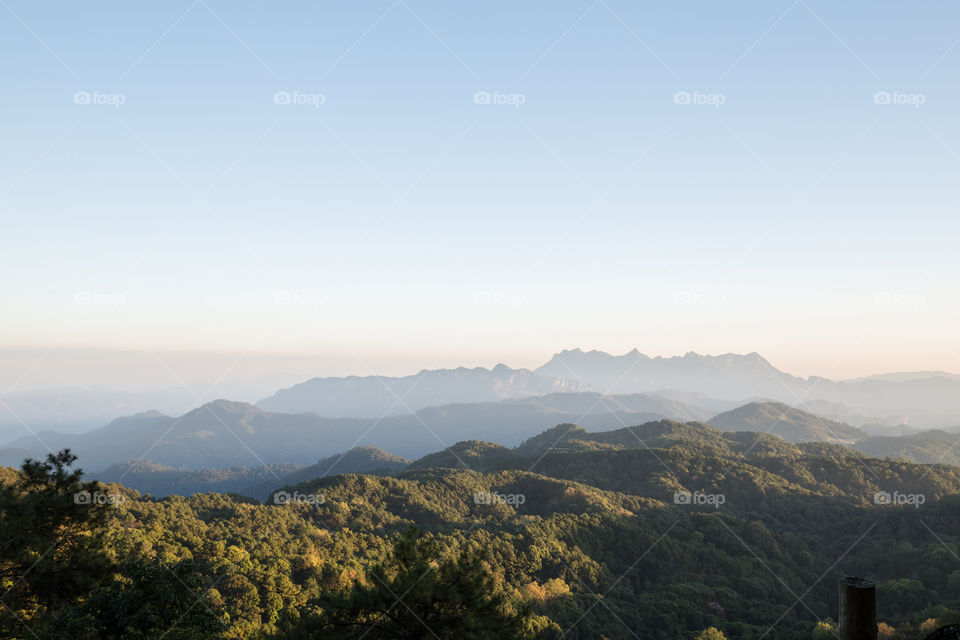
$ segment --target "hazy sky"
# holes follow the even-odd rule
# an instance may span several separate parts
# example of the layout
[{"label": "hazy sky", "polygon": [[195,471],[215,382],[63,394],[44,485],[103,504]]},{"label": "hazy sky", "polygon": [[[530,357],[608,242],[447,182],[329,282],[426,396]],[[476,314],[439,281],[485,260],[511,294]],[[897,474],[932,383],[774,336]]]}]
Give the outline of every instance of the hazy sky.
[{"label": "hazy sky", "polygon": [[[759,351],[788,372],[839,377],[899,369],[960,369],[958,273],[960,6],[953,2],[698,1],[650,4],[615,0],[572,2],[238,2],[191,0],[148,3],[5,0],[0,5],[0,270],[0,347],[42,354],[49,347],[306,355],[322,373],[411,372],[423,367],[465,364],[535,366],[561,348],[639,349],[652,355]],[[150,371],[122,371],[130,380],[167,375],[153,357]],[[88,381],[101,380],[105,361],[90,358]],[[216,375],[184,365],[183,379]],[[0,378],[21,366],[9,356]]]}]

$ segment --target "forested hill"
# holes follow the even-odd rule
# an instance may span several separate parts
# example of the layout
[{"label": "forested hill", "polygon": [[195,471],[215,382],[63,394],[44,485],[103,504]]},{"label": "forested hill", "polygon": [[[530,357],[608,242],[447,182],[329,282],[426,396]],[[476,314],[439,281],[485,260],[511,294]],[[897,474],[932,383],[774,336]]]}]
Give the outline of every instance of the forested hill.
[{"label": "forested hill", "polygon": [[859,441],[851,446],[869,455],[879,457],[891,457],[920,462],[939,462],[956,465],[960,463],[960,434],[954,428],[949,431],[932,430],[900,436],[873,436]]},{"label": "forested hill", "polygon": [[0,636],[15,638],[255,638],[279,640],[361,637],[375,622],[382,632],[365,637],[514,638],[801,639],[834,637],[838,578],[862,574],[878,581],[878,612],[885,638],[918,638],[936,626],[960,620],[960,467],[871,458],[837,444],[793,444],[775,436],[664,420],[636,427],[592,434],[565,423],[510,449],[491,442],[465,441],[386,475],[356,474],[330,475],[277,488],[266,504],[231,493],[149,498],[118,485],[87,485],[53,462],[0,472],[0,568],[5,576],[28,575],[26,580],[7,579]]},{"label": "forested hill", "polygon": [[851,442],[868,435],[861,430],[841,422],[833,421],[779,402],[754,402],[715,416],[708,422],[712,425],[727,430],[744,430],[759,431],[779,436],[791,442],[811,442],[815,441],[838,442]]},{"label": "forested hill", "polygon": [[[406,471],[395,472],[391,478],[368,478],[367,490],[416,486],[444,479],[493,483],[485,491],[522,493],[518,487],[539,478],[546,477],[600,490],[672,505],[676,492],[724,495],[724,510],[747,514],[788,518],[795,505],[816,500],[822,505],[873,506],[879,493],[923,494],[930,502],[960,491],[960,467],[945,465],[922,465],[899,460],[872,458],[842,446],[823,443],[791,444],[775,436],[750,432],[722,432],[708,425],[662,421],[641,426],[590,434],[571,424],[561,424],[535,437],[513,450],[491,442],[466,441],[413,462]],[[353,503],[359,511],[351,516],[379,527],[377,516],[390,501],[374,494]],[[334,476],[281,487],[286,492],[316,493],[324,487],[335,488],[349,476]],[[436,515],[447,513],[467,517],[462,507],[437,510]],[[430,484],[428,492],[438,497],[446,492],[441,485]],[[393,509],[389,517],[404,517],[403,510]],[[407,522],[422,524],[424,520],[411,516]],[[320,513],[333,508],[328,505],[319,507]],[[430,524],[447,522],[441,517]],[[527,509],[536,503],[528,500]]]},{"label": "forested hill", "polygon": [[[762,638],[777,619],[775,638],[810,638],[819,619],[836,618],[836,580],[847,574],[868,575],[880,581],[880,617],[900,638],[920,638],[920,630],[960,618],[960,562],[954,557],[960,537],[960,467],[870,458],[842,446],[822,443],[793,444],[775,436],[748,432],[722,432],[708,425],[662,421],[593,435],[571,424],[558,425],[512,450],[490,442],[466,441],[421,459],[389,478],[346,474],[284,487],[280,496],[324,496],[308,510],[314,522],[328,530],[347,529],[379,536],[412,524],[444,532],[486,531],[503,557],[505,583],[540,594],[534,608],[565,630],[583,613],[587,614],[566,637],[632,637],[616,619],[644,638],[690,638],[712,625],[737,638]],[[601,593],[610,588],[603,602],[611,609],[591,610],[591,590]],[[627,570],[658,539],[638,572]],[[534,531],[550,540],[534,543],[528,537]],[[539,569],[530,575],[520,570],[531,562]],[[833,637],[825,621],[818,631]],[[810,589],[801,606],[796,596]]]},{"label": "forested hill", "polygon": [[267,465],[256,467],[211,468],[194,471],[174,468],[141,460],[133,460],[112,466],[89,476],[93,479],[105,482],[117,482],[141,492],[160,497],[172,494],[187,495],[204,492],[238,493],[259,499],[266,497],[280,484],[297,482],[317,478],[334,473],[388,473],[404,469],[411,461],[373,447],[356,447],[344,453],[322,459],[315,464],[306,466],[289,463],[280,465]]},{"label": "forested hill", "polygon": [[[632,427],[590,432],[572,423],[563,423],[527,439],[512,449],[496,442],[463,441],[452,447],[411,461],[374,447],[362,446],[324,458],[310,466],[290,464],[196,470],[177,469],[144,461],[129,461],[95,473],[90,477],[107,482],[120,482],[141,492],[161,496],[173,493],[188,495],[197,492],[238,492],[261,500],[280,485],[290,485],[331,474],[356,472],[361,473],[388,474],[408,468],[452,467],[476,470],[522,468],[546,452],[613,451],[632,449],[671,449],[678,447],[708,455],[731,457],[742,456],[750,460],[772,455],[785,458],[812,457],[838,458],[862,471],[859,460],[871,454],[922,462],[937,460],[945,454],[952,461],[949,437],[960,437],[946,432],[928,432],[933,437],[907,436],[892,438],[868,438],[851,445],[822,442],[789,442],[771,433],[726,430],[698,422],[683,423],[672,420],[659,420]],[[778,412],[775,402],[745,406],[744,416],[774,415],[780,430],[791,429],[794,437],[807,426],[814,425],[821,431],[827,425],[852,429],[847,425],[825,421],[802,411]],[[789,469],[782,471],[791,477]]]}]

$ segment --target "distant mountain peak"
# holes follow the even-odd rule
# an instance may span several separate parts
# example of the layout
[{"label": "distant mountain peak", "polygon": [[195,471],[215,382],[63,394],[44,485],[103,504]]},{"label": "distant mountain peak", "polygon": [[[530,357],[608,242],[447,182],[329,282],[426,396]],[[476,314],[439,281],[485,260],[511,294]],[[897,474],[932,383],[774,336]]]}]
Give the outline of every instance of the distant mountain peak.
[{"label": "distant mountain peak", "polygon": [[410,469],[445,468],[457,468],[475,470],[481,470],[513,457],[513,452],[504,446],[494,442],[478,440],[459,441],[442,451],[425,456],[410,464]]},{"label": "distant mountain peak", "polygon": [[202,417],[211,413],[216,414],[239,415],[253,413],[259,413],[260,411],[256,406],[248,403],[233,401],[225,399],[217,399],[206,403],[196,408],[187,414]]},{"label": "distant mountain peak", "polygon": [[516,451],[522,455],[535,456],[563,444],[570,440],[574,440],[585,436],[589,433],[578,425],[571,423],[562,423],[546,430],[537,435],[527,439],[517,447]]},{"label": "distant mountain peak", "polygon": [[595,391],[618,394],[635,393],[649,393],[664,389],[700,393],[723,400],[739,401],[760,395],[788,399],[801,393],[806,384],[803,380],[779,371],[757,353],[706,355],[691,350],[681,356],[661,357],[648,357],[635,348],[622,355],[613,355],[604,351],[592,350],[586,353],[579,349],[565,350],[553,355],[547,363],[536,369],[536,373],[579,382],[585,384]]},{"label": "distant mountain peak", "polygon": [[168,415],[156,410],[149,410],[134,414],[130,417],[137,418],[164,418],[169,417]]},{"label": "distant mountain peak", "polygon": [[240,410],[244,410],[256,407],[248,403],[241,402],[225,399],[215,399],[201,406],[213,409]]},{"label": "distant mountain peak", "polygon": [[851,442],[866,436],[864,432],[847,424],[821,417],[778,401],[760,401],[750,403],[720,414],[709,420],[708,424],[727,431],[754,431],[777,435],[793,443],[818,441],[833,442]]},{"label": "distant mountain peak", "polygon": [[379,376],[344,378],[315,378],[279,391],[275,394],[258,402],[257,406],[264,410],[287,413],[311,412],[330,417],[373,417],[408,414],[425,408],[456,404],[482,402],[500,402],[508,399],[543,395],[560,392],[579,392],[588,390],[584,384],[568,379],[544,375],[525,369],[513,369],[502,363],[489,370],[484,367],[428,370],[423,370],[415,375],[401,377]]}]

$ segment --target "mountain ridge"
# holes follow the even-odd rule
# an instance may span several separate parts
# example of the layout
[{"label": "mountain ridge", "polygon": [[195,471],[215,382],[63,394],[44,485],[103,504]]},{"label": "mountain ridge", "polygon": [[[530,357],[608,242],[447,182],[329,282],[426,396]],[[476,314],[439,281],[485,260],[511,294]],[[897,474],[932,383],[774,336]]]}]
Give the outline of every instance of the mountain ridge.
[{"label": "mountain ridge", "polygon": [[413,413],[426,407],[464,402],[498,401],[508,398],[535,396],[553,392],[588,391],[586,387],[578,383],[543,376],[527,369],[512,369],[501,363],[490,369],[480,367],[431,370],[425,369],[411,376],[357,376],[313,378],[258,401],[256,405],[262,409],[287,412],[310,412],[332,417],[375,417]]},{"label": "mountain ridge", "polygon": [[708,421],[710,425],[724,430],[755,431],[749,427],[758,427],[760,432],[776,435],[790,442],[804,442],[817,441],[850,443],[867,435],[864,431],[841,422],[836,422],[779,402],[752,402],[733,410],[719,414]]},{"label": "mountain ridge", "polygon": [[[510,403],[466,403],[424,408],[412,415],[392,416],[380,419],[329,418],[309,413],[288,414],[262,410],[254,405],[219,399],[177,417],[158,415],[118,418],[107,425],[83,434],[45,434],[41,441],[27,435],[0,449],[0,464],[19,465],[26,452],[33,457],[45,457],[48,448],[71,448],[86,461],[88,470],[97,472],[125,460],[147,458],[157,464],[194,469],[288,463],[310,465],[320,458],[361,446],[375,446],[406,458],[416,458],[435,450],[437,442],[453,442],[475,438],[500,441],[512,445],[552,424],[577,420],[592,428],[604,428],[626,423],[638,424],[668,416],[656,411],[632,410],[644,404],[649,408],[659,407],[657,398],[631,397],[625,405],[607,397],[612,407],[596,401],[596,394],[562,394],[556,398],[571,406],[554,408],[540,399]],[[682,416],[699,415],[703,412],[669,400],[662,407],[682,411]]]}]

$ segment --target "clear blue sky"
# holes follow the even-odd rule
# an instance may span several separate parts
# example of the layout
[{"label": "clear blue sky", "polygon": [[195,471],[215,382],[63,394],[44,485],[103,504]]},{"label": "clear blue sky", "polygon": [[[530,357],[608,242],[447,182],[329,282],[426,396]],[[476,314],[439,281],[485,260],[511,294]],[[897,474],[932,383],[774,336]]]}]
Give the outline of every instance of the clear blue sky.
[{"label": "clear blue sky", "polygon": [[[0,348],[59,346],[352,354],[414,370],[431,364],[536,364],[560,348],[640,349],[649,353],[759,351],[787,370],[833,376],[903,368],[960,368],[956,277],[958,270],[960,7],[954,2],[539,2],[241,2],[177,0],[150,3],[2,1],[0,5],[0,266],[4,274]],[[280,91],[320,104],[275,104]],[[519,104],[476,104],[479,91]],[[93,104],[75,104],[75,93],[87,91]],[[892,104],[876,104],[877,91],[889,92]],[[677,104],[676,92],[688,92],[694,104]]]}]

